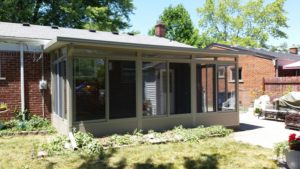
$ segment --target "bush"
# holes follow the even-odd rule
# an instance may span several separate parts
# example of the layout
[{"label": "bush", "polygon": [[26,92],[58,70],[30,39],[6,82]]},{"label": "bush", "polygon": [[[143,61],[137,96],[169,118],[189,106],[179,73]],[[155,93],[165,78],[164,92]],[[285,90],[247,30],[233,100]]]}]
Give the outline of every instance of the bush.
[{"label": "bush", "polygon": [[182,127],[183,126],[179,126],[171,130],[164,132],[156,132],[152,130],[149,130],[147,134],[143,135],[141,130],[135,130],[132,134],[118,135],[116,134],[106,138],[102,138],[102,142],[105,146],[120,147],[118,146],[133,145],[147,143],[154,144],[170,142],[190,141],[192,142],[211,137],[223,137],[227,136],[234,131],[230,129],[226,129],[225,127],[221,126],[216,126],[206,127],[200,126],[196,128],[187,129]]},{"label": "bush", "polygon": [[[86,155],[94,156],[97,155],[101,155],[102,151],[102,147],[98,140],[94,138],[92,134],[88,133],[78,132],[77,131],[74,135],[78,148],[78,153],[83,153]],[[68,149],[65,148],[65,144],[69,144],[70,146],[70,141],[68,137],[64,135],[57,135],[53,140],[46,144],[43,144],[42,146],[45,151],[47,151],[49,155],[58,155],[63,154],[68,152]]]},{"label": "bush", "polygon": [[[21,121],[25,120],[29,120],[30,118],[30,113],[26,108],[24,111],[18,110],[20,109],[15,109],[14,111],[15,119]],[[24,117],[26,119],[23,119],[23,115]]]},{"label": "bush", "polygon": [[67,137],[63,135],[58,135],[60,136],[56,136],[51,142],[47,144],[43,144],[42,146],[43,150],[47,151],[49,155],[60,154],[64,154],[65,152],[64,146],[67,141],[68,141]]},{"label": "bush", "polygon": [[51,124],[49,121],[49,120],[41,118],[41,117],[34,115],[28,120],[26,120],[24,121],[17,118],[1,123],[2,124],[2,128],[0,130],[2,129],[1,133],[4,130],[13,132],[16,131],[33,131],[42,130],[46,130],[50,132],[54,132],[55,130],[51,125]]},{"label": "bush", "polygon": [[90,155],[100,155],[102,151],[102,146],[100,144],[98,140],[94,139],[93,135],[89,133],[77,132],[74,135],[78,148],[79,148],[85,152],[86,153]]},{"label": "bush", "polygon": [[226,127],[220,126],[216,126],[206,127],[200,126],[196,128],[188,129],[183,128],[182,126],[178,126],[173,129],[173,132],[177,134],[181,135],[184,141],[198,141],[198,140],[207,138],[212,137],[223,137],[228,136],[231,132],[232,134],[233,130],[229,129],[224,128]]},{"label": "bush", "polygon": [[274,152],[277,158],[283,157],[285,154],[285,153],[288,149],[289,148],[288,141],[285,141],[281,142],[274,144],[273,152]]}]

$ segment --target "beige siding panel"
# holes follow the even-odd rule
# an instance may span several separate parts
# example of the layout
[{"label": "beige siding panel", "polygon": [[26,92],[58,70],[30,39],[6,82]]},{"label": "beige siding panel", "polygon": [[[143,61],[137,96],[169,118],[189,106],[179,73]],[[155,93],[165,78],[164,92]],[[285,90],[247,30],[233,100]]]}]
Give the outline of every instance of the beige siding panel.
[{"label": "beige siding panel", "polygon": [[238,112],[227,112],[225,113],[206,113],[200,114],[202,113],[197,114],[196,121],[196,125],[202,125],[206,126],[215,125],[221,125],[229,127],[232,126],[238,126],[239,124],[239,116]]},{"label": "beige siding panel", "polygon": [[183,115],[175,115],[167,117],[162,117],[144,118],[142,121],[142,127],[143,131],[154,130],[160,131],[162,130],[171,129],[175,127],[173,126],[177,126],[181,125],[185,127],[193,127],[192,114],[185,114]]},{"label": "beige siding panel", "polygon": [[101,136],[109,134],[120,133],[125,133],[134,131],[137,127],[138,129],[138,122],[137,118],[131,118],[129,119],[120,119],[105,121],[89,121],[77,122],[73,123],[73,126],[78,130],[83,132],[87,132],[91,133],[96,136]]},{"label": "beige siding panel", "polygon": [[58,132],[59,133],[64,134],[68,134],[68,125],[67,121],[63,119],[55,114],[51,114],[51,121],[53,126],[55,127]]}]

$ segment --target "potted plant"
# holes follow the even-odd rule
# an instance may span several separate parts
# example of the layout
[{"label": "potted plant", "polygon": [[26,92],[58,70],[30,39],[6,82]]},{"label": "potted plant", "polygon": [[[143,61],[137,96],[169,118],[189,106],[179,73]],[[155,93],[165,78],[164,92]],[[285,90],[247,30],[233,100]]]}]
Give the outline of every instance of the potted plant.
[{"label": "potted plant", "polygon": [[288,142],[289,148],[289,149],[286,153],[286,160],[288,165],[290,169],[299,169],[300,167],[300,136],[297,137],[296,134],[292,133],[294,134],[290,134]]},{"label": "potted plant", "polygon": [[7,104],[3,102],[1,102],[0,105],[0,111],[6,111],[7,109]]}]

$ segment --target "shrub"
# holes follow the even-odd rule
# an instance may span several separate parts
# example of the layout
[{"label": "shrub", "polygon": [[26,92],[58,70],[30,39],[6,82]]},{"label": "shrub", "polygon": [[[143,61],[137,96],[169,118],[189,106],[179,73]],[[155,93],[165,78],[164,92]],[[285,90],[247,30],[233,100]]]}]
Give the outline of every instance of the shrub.
[{"label": "shrub", "polygon": [[274,144],[273,152],[274,152],[277,158],[282,157],[283,157],[285,153],[288,149],[289,148],[288,143],[287,141],[282,141],[284,142],[281,142]]},{"label": "shrub", "polygon": [[[15,109],[14,111],[15,119],[21,121],[25,120],[29,120],[30,118],[30,113],[26,108],[24,111],[18,110],[20,109]],[[23,119],[24,116],[25,119]]]},{"label": "shrub", "polygon": [[256,108],[254,112],[254,115],[260,116],[262,112],[262,109],[258,108]]},{"label": "shrub", "polygon": [[[0,128],[1,132],[3,133],[4,131],[8,132],[21,131],[33,131],[46,130],[51,133],[55,132],[55,129],[52,127],[50,122],[49,121],[49,120],[41,118],[41,117],[33,115],[30,119],[31,120],[25,120],[25,121],[17,119],[13,119],[5,122],[0,124]],[[2,127],[1,125],[2,124]]]},{"label": "shrub", "polygon": [[49,120],[45,119],[35,115],[33,115],[28,122],[28,125],[35,129],[40,128],[46,128],[52,125],[50,124]]},{"label": "shrub", "polygon": [[113,145],[119,146],[124,145],[129,145],[133,143],[132,138],[131,140],[131,135],[127,134],[123,135],[119,135],[115,134],[111,136],[109,140],[109,142]]},{"label": "shrub", "polygon": [[207,138],[212,137],[223,137],[227,136],[231,133],[234,132],[230,129],[226,129],[225,127],[221,126],[214,126],[206,127],[200,126],[196,128],[188,129],[183,128],[182,126],[178,126],[173,129],[173,132],[177,134],[181,135],[184,141],[198,141],[198,140]]},{"label": "shrub", "polygon": [[98,140],[94,139],[93,135],[89,133],[77,132],[74,135],[78,148],[79,148],[85,152],[90,155],[100,155],[102,151],[102,147],[99,142]]},{"label": "shrub", "polygon": [[[97,155],[101,155],[102,151],[102,147],[98,140],[94,138],[92,134],[88,133],[78,132],[77,131],[74,135],[78,148],[78,153],[84,153],[85,155],[89,155],[93,156]],[[67,136],[63,135],[57,135],[53,140],[46,144],[43,144],[42,146],[44,150],[48,152],[49,155],[58,155],[63,154],[68,152],[68,149],[65,149],[65,143],[70,144],[70,141]]]},{"label": "shrub", "polygon": [[65,152],[64,146],[65,144],[68,140],[66,136],[64,135],[59,135],[57,136],[51,141],[47,144],[43,144],[42,146],[43,150],[47,151],[49,155],[60,154],[64,154]]}]

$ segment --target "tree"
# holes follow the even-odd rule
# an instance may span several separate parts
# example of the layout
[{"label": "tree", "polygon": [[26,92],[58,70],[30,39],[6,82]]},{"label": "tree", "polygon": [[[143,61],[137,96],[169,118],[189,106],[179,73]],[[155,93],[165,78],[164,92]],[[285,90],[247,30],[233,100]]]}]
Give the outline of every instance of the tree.
[{"label": "tree", "polygon": [[133,13],[134,6],[133,5],[132,0],[124,0],[120,1],[116,0],[88,0],[90,1],[82,0],[2,0],[0,3],[0,20],[8,22],[29,22],[33,24],[44,25],[55,25],[63,27],[78,28],[84,28],[100,30],[112,31],[116,31],[124,29],[130,27],[129,22],[129,15]]},{"label": "tree", "polygon": [[[166,27],[166,38],[173,40],[191,45],[196,45],[198,42],[198,30],[194,28],[194,27],[189,14],[187,10],[185,9],[183,5],[180,4],[174,7],[170,6],[164,9],[163,13],[160,15],[159,19]],[[154,35],[154,28],[153,28],[149,31],[149,35]]]},{"label": "tree", "polygon": [[201,39],[207,39],[200,45],[205,46],[212,42],[217,42],[227,44],[237,44],[242,46],[261,47],[267,47],[266,43],[269,37],[280,38],[287,38],[286,34],[281,28],[288,28],[286,13],[283,8],[285,0],[275,0],[270,3],[266,3],[265,0],[250,0],[246,1],[234,0],[206,0],[206,1],[203,7],[197,9],[198,13],[200,16],[199,25],[201,29]]}]

